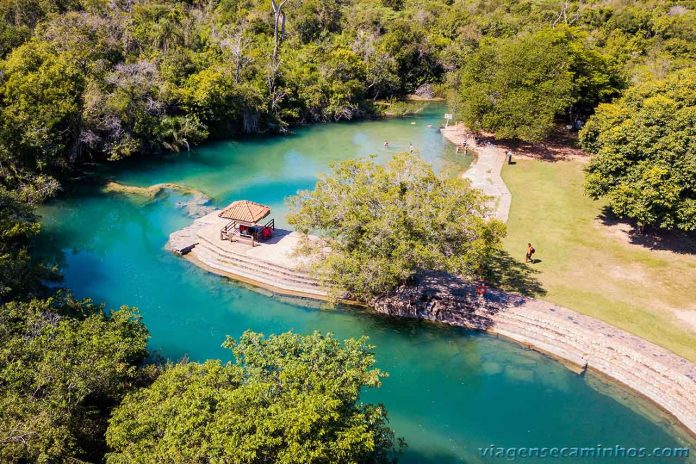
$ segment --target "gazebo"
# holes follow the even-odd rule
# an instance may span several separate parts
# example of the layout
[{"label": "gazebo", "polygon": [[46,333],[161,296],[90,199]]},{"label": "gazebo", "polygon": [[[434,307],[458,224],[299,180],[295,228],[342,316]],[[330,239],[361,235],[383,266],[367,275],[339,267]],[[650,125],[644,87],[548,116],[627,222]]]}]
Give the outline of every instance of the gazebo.
[{"label": "gazebo", "polygon": [[269,207],[261,204],[246,200],[240,200],[232,203],[222,210],[218,215],[221,219],[226,219],[230,221],[221,229],[220,236],[220,240],[239,241],[244,241],[249,242],[253,247],[258,242],[271,239],[274,229],[274,218],[262,225],[260,223],[263,219],[270,215],[271,211]]}]

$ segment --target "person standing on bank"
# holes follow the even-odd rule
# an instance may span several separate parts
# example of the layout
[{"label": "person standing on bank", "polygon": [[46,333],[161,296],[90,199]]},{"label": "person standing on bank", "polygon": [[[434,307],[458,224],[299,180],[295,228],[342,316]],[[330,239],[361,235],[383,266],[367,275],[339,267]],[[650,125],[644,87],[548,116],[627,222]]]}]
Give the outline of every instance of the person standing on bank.
[{"label": "person standing on bank", "polygon": [[536,250],[535,249],[532,245],[531,243],[528,243],[526,255],[525,259],[525,263],[531,262],[534,263],[533,256]]}]

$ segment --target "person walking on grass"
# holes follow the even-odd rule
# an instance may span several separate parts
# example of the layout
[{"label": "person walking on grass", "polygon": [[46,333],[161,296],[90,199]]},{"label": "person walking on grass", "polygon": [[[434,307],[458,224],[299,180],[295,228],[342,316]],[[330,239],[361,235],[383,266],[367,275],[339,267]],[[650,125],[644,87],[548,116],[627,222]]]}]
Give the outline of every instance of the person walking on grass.
[{"label": "person walking on grass", "polygon": [[531,262],[534,263],[533,256],[536,250],[535,249],[532,245],[531,243],[528,243],[526,255],[525,259],[525,263]]}]

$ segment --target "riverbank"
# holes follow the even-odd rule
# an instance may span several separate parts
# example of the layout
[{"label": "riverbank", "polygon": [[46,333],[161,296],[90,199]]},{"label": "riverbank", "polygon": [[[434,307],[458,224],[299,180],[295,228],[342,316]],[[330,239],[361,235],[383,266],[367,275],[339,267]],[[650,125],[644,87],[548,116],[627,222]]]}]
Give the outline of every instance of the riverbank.
[{"label": "riverbank", "polygon": [[[456,277],[438,275],[424,278],[417,286],[404,288],[391,298],[375,302],[374,311],[391,316],[420,319],[480,331],[506,338],[558,359],[578,373],[590,369],[617,381],[653,402],[669,414],[696,437],[696,365],[660,347],[603,322],[550,303],[492,290],[483,298],[478,297],[475,286]],[[168,246],[171,250],[186,256],[191,263],[212,272],[284,295],[320,300],[328,299],[320,283],[301,270],[301,264],[293,251],[298,239],[293,232],[281,231],[275,241],[252,248],[248,245],[219,240],[219,228],[223,225],[216,211],[196,220],[188,227],[172,234]]]},{"label": "riverbank", "polygon": [[504,152],[510,150],[513,154],[513,159],[528,159],[548,161],[580,160],[586,163],[590,157],[578,147],[577,132],[570,132],[562,126],[556,126],[547,140],[542,143],[534,143],[512,140],[497,140],[493,134],[484,132],[474,134],[462,123],[457,123],[441,129],[442,135],[448,140],[456,145],[466,144],[470,147],[475,147],[478,140],[480,147],[492,145]]},{"label": "riverbank", "polygon": [[421,278],[416,285],[402,288],[392,297],[378,301],[375,311],[392,316],[414,318],[477,330],[508,339],[557,359],[576,372],[591,370],[620,383],[648,399],[677,420],[692,436],[696,436],[696,365],[667,350],[601,321],[551,303],[490,289],[483,298],[478,296],[475,286],[457,277],[442,275],[429,275]]},{"label": "riverbank", "polygon": [[[537,250],[535,263],[527,268],[544,293],[544,299],[613,325],[659,345],[691,361],[696,362],[696,250],[685,235],[663,233],[653,236],[637,232],[631,225],[612,217],[604,208],[604,202],[589,200],[584,191],[584,167],[589,157],[576,148],[576,134],[558,127],[550,141],[543,144],[503,144],[487,133],[477,137],[482,147],[513,151],[513,164],[503,164],[502,178],[514,198],[508,221],[508,233],[504,242],[507,252],[512,256],[523,257],[526,244],[531,241]],[[460,123],[442,131],[443,135],[455,144],[465,143],[476,146],[472,134]]]},{"label": "riverbank", "polygon": [[508,234],[503,243],[508,253],[522,260],[526,243],[531,241],[537,250],[538,262],[528,267],[545,292],[543,299],[613,325],[667,349],[696,364],[696,327],[685,319],[696,315],[696,250],[688,247],[688,241],[681,237],[660,235],[661,241],[649,235],[637,233],[631,226],[606,214],[603,202],[590,200],[584,193],[584,163],[580,160],[548,161],[521,159],[515,165],[504,168],[503,177],[513,195],[513,205],[508,222]]},{"label": "riverbank", "polygon": [[[492,335],[512,340],[553,357],[580,373],[589,370],[615,380],[648,399],[673,417],[695,436],[696,429],[696,368],[689,361],[666,350],[607,323],[570,310],[565,306],[498,292],[491,291],[483,301],[479,301],[472,286],[463,281],[443,286],[455,291],[445,298],[441,292],[434,297],[409,299],[406,295],[401,295],[400,304],[376,305],[376,312],[403,318],[413,318],[484,331]],[[183,246],[193,245],[186,257],[194,264],[211,272],[271,290],[279,294],[322,300],[327,298],[320,285],[298,271],[291,260],[283,263],[265,261],[258,250],[254,263],[249,263],[248,250],[234,250],[219,240],[219,224],[215,224],[207,233],[199,234],[194,225],[185,229],[189,234]],[[500,171],[503,167],[498,146],[486,158],[497,161],[485,169],[478,168],[484,179],[500,178]],[[292,254],[285,250],[283,260]],[[479,153],[479,167],[485,156],[481,157]],[[207,221],[202,217],[198,223]],[[215,212],[207,217],[214,218]]]}]

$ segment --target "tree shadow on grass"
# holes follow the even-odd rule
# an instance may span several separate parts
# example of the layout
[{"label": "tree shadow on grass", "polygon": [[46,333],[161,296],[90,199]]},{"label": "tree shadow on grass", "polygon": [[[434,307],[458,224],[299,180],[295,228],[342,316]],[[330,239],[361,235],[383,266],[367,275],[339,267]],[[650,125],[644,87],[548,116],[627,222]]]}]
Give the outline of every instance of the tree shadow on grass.
[{"label": "tree shadow on grass", "polygon": [[547,293],[536,276],[541,272],[514,258],[510,254],[503,250],[499,250],[490,258],[483,275],[485,281],[495,288],[509,292],[514,292],[529,297],[536,297],[545,295]]},{"label": "tree shadow on grass", "polygon": [[491,134],[478,134],[479,144],[482,146],[488,143],[494,144],[503,149],[512,151],[513,157],[518,156],[522,156],[549,162],[556,162],[576,158],[586,158],[589,156],[578,147],[578,137],[577,132],[572,132],[568,130],[561,124],[556,124],[553,129],[545,141],[537,143],[530,143],[519,140],[507,139],[497,139]]},{"label": "tree shadow on grass", "polygon": [[620,218],[613,214],[609,208],[605,207],[600,215],[596,216],[602,225],[612,229],[616,236],[630,244],[637,245],[653,250],[657,250],[670,251],[679,254],[689,254],[696,255],[696,233],[689,233],[678,231],[670,231],[650,229],[641,232],[634,221]]}]

